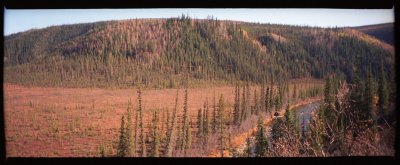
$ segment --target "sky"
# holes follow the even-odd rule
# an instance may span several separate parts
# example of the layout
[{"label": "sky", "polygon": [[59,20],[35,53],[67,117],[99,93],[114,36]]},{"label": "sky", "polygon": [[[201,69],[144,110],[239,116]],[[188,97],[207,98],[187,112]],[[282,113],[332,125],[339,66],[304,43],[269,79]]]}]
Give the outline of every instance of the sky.
[{"label": "sky", "polygon": [[193,18],[204,19],[211,16],[220,20],[232,20],[261,23],[297,25],[304,25],[324,27],[331,27],[358,26],[383,23],[394,22],[394,9],[68,9],[24,10],[14,10],[4,9],[4,35],[7,35],[32,29],[37,29],[57,25],[84,23],[111,20],[118,20],[140,18],[166,18],[177,17],[186,14]]}]

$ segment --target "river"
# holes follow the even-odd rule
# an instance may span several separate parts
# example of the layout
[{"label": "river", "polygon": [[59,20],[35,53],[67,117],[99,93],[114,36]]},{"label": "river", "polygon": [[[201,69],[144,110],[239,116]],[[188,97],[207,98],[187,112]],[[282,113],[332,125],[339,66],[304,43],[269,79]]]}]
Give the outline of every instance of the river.
[{"label": "river", "polygon": [[[308,104],[303,105],[296,107],[292,109],[291,110],[295,112],[295,113],[298,118],[300,129],[302,125],[304,122],[304,129],[307,130],[313,112],[318,109],[322,102],[320,99],[319,101],[315,101]],[[251,157],[254,157],[255,140],[255,136],[250,136],[250,142],[251,154],[250,152]],[[266,125],[266,137],[267,135],[269,142],[271,139],[271,135],[272,121],[270,124]],[[242,153],[245,148],[246,142],[240,145],[240,152]]]}]

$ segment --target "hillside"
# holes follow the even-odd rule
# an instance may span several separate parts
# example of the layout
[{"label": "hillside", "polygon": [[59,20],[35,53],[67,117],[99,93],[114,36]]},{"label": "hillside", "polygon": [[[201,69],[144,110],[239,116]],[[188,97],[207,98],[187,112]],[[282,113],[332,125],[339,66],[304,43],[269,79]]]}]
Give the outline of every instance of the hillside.
[{"label": "hillside", "polygon": [[354,27],[354,29],[358,30],[364,33],[375,37],[389,44],[394,45],[394,23],[385,23],[383,24],[370,25],[364,26]]},{"label": "hillside", "polygon": [[382,60],[389,78],[393,77],[393,71],[394,55],[379,44],[372,42],[346,29],[332,29],[281,25],[261,24],[229,21],[209,20],[196,20],[183,16],[179,18],[163,19],[138,19],[57,26],[23,32],[5,37],[4,53],[5,81],[25,85],[75,87],[114,87],[125,88],[139,85],[151,88],[172,88],[181,85],[183,75],[189,75],[194,84],[202,84],[211,82],[232,83],[237,79],[259,83],[267,81],[281,81],[293,78],[309,77],[324,78],[330,74],[336,74],[351,81],[354,70],[364,76],[370,66],[375,76]]}]

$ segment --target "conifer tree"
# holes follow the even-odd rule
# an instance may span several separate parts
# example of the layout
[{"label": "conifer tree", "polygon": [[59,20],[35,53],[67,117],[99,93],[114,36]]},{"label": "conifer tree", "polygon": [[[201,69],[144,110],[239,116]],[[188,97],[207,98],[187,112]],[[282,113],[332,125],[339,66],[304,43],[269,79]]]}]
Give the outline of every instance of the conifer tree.
[{"label": "conifer tree", "polygon": [[261,89],[260,94],[259,105],[258,103],[259,107],[259,110],[262,112],[266,111],[265,106],[263,106],[263,105],[265,101],[265,95],[266,97],[265,90],[265,86],[264,81],[261,85]]},{"label": "conifer tree", "polygon": [[240,88],[238,84],[238,81],[235,88],[235,96],[234,111],[234,123],[235,125],[239,125],[240,111]]},{"label": "conifer tree", "polygon": [[132,143],[134,138],[132,132],[133,131],[132,126],[132,112],[130,108],[131,104],[131,100],[129,100],[128,102],[127,115],[127,119],[126,132],[126,136],[127,142],[126,140],[127,145],[126,152],[127,156],[132,156],[134,152]]},{"label": "conifer tree", "polygon": [[244,157],[251,157],[251,144],[249,136],[247,139],[246,137],[246,146],[244,152]]},{"label": "conifer tree", "polygon": [[371,70],[369,70],[365,87],[364,96],[365,112],[364,112],[366,116],[365,118],[368,122],[369,127],[375,126],[376,120],[374,108],[373,95],[372,83],[373,85],[373,80],[371,72]]},{"label": "conifer tree", "polygon": [[295,100],[297,96],[297,92],[296,94],[297,90],[296,87],[296,83],[294,83],[293,90],[293,94],[292,98]]},{"label": "conifer tree", "polygon": [[213,116],[212,121],[212,132],[214,135],[217,131],[217,116],[216,118],[217,113],[216,102],[215,94],[215,90],[214,89],[213,100],[213,114],[212,118]]},{"label": "conifer tree", "polygon": [[[178,106],[178,98],[179,90],[177,90],[176,95],[175,106],[172,115],[171,127],[167,127],[168,130],[167,134],[167,138],[165,146],[166,146],[165,149],[164,156],[166,157],[170,157],[171,155],[172,150],[171,149],[172,144],[171,144],[174,139],[173,140],[175,124],[176,123],[175,121],[177,117],[176,118]],[[179,137],[179,131],[178,133],[178,140],[180,136]],[[176,143],[177,147],[179,144],[180,143]],[[180,130],[178,126],[178,132],[179,130]],[[179,120],[179,117],[178,118]]]},{"label": "conifer tree", "polygon": [[201,137],[203,133],[203,113],[201,108],[200,107],[198,111],[197,122],[197,126],[198,130],[197,135],[198,138],[202,138]]},{"label": "conifer tree", "polygon": [[152,141],[151,148],[150,156],[153,157],[158,157],[159,155],[159,149],[160,145],[159,134],[158,126],[159,120],[159,116],[156,110],[153,115],[152,127],[153,127],[151,132],[152,134],[152,138],[151,136]]},{"label": "conifer tree", "polygon": [[256,138],[255,149],[255,154],[257,157],[261,157],[265,156],[266,152],[268,148],[268,143],[267,139],[265,135],[265,130],[263,122],[261,116],[258,121],[257,128]]},{"label": "conifer tree", "polygon": [[184,154],[186,157],[187,150],[191,148],[191,142],[192,140],[190,127],[188,127],[190,126],[186,127],[185,134],[185,141],[184,150]]},{"label": "conifer tree", "polygon": [[386,74],[384,70],[383,61],[381,61],[380,72],[379,79],[378,96],[378,111],[380,116],[383,117],[386,115],[387,115],[389,102],[389,94],[388,87],[386,79]]},{"label": "conifer tree", "polygon": [[275,110],[275,112],[278,112],[280,110],[279,103],[279,95],[277,95],[274,100]]},{"label": "conifer tree", "polygon": [[126,139],[125,124],[124,115],[123,117],[122,115],[121,120],[120,135],[119,142],[117,150],[117,156],[120,157],[125,157],[127,153],[126,154],[127,148]]},{"label": "conifer tree", "polygon": [[138,107],[139,123],[138,122],[140,131],[139,138],[140,147],[139,154],[140,157],[146,157],[146,150],[144,134],[143,121],[142,106],[141,89],[139,86],[138,93]]},{"label": "conifer tree", "polygon": [[204,113],[203,117],[204,115],[203,131],[204,136],[203,137],[203,148],[207,146],[209,133],[210,131],[209,124],[210,126],[209,117],[209,112],[208,103],[208,99],[207,99],[204,105]]},{"label": "conifer tree", "polygon": [[269,112],[270,114],[269,103],[269,99],[270,95],[269,97],[270,91],[268,90],[270,90],[268,86],[265,93],[266,96],[265,97],[264,104],[265,108],[265,112],[268,113]]},{"label": "conifer tree", "polygon": [[247,102],[246,95],[246,87],[247,86],[243,85],[242,96],[241,106],[241,110],[239,120],[239,126],[243,120],[244,122],[244,114],[245,116],[247,106],[245,105],[247,105],[246,100]]},{"label": "conifer tree", "polygon": [[218,142],[221,155],[221,157],[224,157],[224,153],[223,152],[225,149],[225,144],[224,125],[224,120],[223,116],[225,109],[225,105],[223,95],[221,94],[218,105],[218,117],[219,131],[219,135]]},{"label": "conifer tree", "polygon": [[[176,143],[175,150],[179,150],[182,149],[182,141],[183,139],[182,134],[183,136],[182,132],[182,128],[183,126],[182,122],[178,122],[177,125],[177,130],[178,130],[177,134],[177,138]],[[177,118],[178,120],[182,118],[181,117],[180,115],[177,115]]]},{"label": "conifer tree", "polygon": [[270,88],[269,100],[268,98],[269,102],[269,106],[270,112],[269,110],[270,114],[272,113],[272,109],[274,106],[274,95],[273,90],[274,92],[273,83],[272,81]]},{"label": "conifer tree", "polygon": [[255,88],[254,93],[254,106],[251,112],[251,114],[256,114],[257,115],[258,114],[258,110],[259,106],[258,104],[259,104],[257,91]]},{"label": "conifer tree", "polygon": [[190,139],[187,139],[191,137],[190,136],[188,133],[190,133],[189,126],[188,109],[188,84],[186,85],[184,101],[183,114],[183,121],[182,132],[181,130],[183,141],[182,139],[183,144],[182,148],[184,149],[184,154],[186,154],[186,148],[187,150],[190,146]]},{"label": "conifer tree", "polygon": [[[284,138],[284,133],[285,125],[284,120],[283,122],[282,118],[278,117],[274,119],[273,122],[271,133],[272,135],[272,140],[273,142],[276,141],[282,138],[283,136]],[[271,143],[273,144],[275,143]]]},{"label": "conifer tree", "polygon": [[296,134],[298,130],[297,129],[297,121],[295,115],[290,109],[290,104],[289,99],[287,105],[284,116],[285,117],[285,121],[287,129],[288,130],[290,134],[289,136],[295,136],[295,134]]},{"label": "conifer tree", "polygon": [[364,117],[363,103],[364,97],[364,88],[362,83],[360,79],[358,74],[356,73],[354,77],[353,76],[352,87],[350,91],[350,113],[352,114],[350,120],[354,122],[353,129],[354,133],[353,136],[357,136],[357,132],[358,133],[361,131],[357,128],[363,128],[363,125],[361,121],[363,121]]},{"label": "conifer tree", "polygon": [[247,81],[246,84],[246,89],[247,87],[246,94],[246,106],[244,118],[246,121],[247,117],[251,116],[250,115],[250,103],[251,105],[250,99],[251,101],[250,94],[251,90],[250,88],[249,81]]}]

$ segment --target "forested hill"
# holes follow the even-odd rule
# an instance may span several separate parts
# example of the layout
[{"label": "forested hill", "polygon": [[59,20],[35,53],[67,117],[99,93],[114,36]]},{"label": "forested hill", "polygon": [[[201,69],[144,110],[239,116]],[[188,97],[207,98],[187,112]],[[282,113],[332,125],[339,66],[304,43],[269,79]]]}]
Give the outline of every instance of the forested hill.
[{"label": "forested hill", "polygon": [[394,45],[394,23],[383,23],[385,24],[380,24],[364,26],[354,27],[356,29],[366,34],[368,34],[377,38],[389,44]]},{"label": "forested hill", "polygon": [[286,80],[292,78],[306,77],[323,78],[330,74],[335,74],[351,80],[355,73],[360,74],[363,78],[369,68],[375,76],[383,63],[388,77],[392,79],[394,68],[394,54],[382,48],[381,41],[353,29],[345,28],[328,29],[324,28],[249,23],[232,21],[206,20],[196,20],[183,16],[179,18],[163,19],[137,19],[57,26],[23,32],[5,37],[4,50],[5,82],[29,85],[79,87],[131,87],[139,84],[149,87],[176,87],[181,81],[181,76],[189,74],[192,80],[198,82],[222,82],[231,83],[238,79],[251,81],[255,83]]}]

